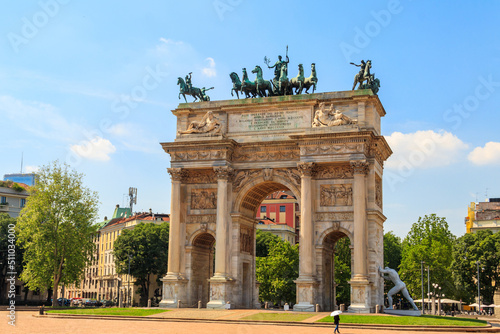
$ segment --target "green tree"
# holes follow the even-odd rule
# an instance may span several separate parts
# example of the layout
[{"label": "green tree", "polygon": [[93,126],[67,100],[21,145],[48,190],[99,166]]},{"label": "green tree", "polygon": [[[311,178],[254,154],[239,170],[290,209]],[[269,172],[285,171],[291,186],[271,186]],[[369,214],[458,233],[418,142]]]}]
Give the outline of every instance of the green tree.
[{"label": "green tree", "polygon": [[93,223],[97,215],[98,207],[98,198],[96,193],[83,186],[82,180],[83,175],[71,170],[67,164],[61,165],[56,161],[46,166],[42,167],[37,176],[37,183],[30,190],[30,195],[18,219],[17,228],[19,245],[24,248],[24,268],[20,277],[30,290],[40,289],[40,291],[53,290],[53,306],[57,307],[58,287],[60,283],[67,284],[79,283],[83,275],[84,268],[91,262],[95,247],[93,240],[97,228]]},{"label": "green tree", "polygon": [[130,255],[130,273],[136,280],[135,285],[140,286],[139,290],[141,295],[141,303],[144,307],[147,303],[150,287],[155,274],[159,278],[167,272],[168,252],[169,226],[169,222],[165,222],[159,225],[152,223],[142,223],[129,230],[125,229],[115,242],[113,251],[118,274],[128,274],[129,257]]},{"label": "green tree", "polygon": [[345,237],[337,241],[335,245],[335,256],[334,260],[335,270],[335,281],[338,285],[336,289],[336,297],[338,305],[343,304],[350,304],[350,286],[349,282],[351,278],[351,255],[350,242],[349,238]]},{"label": "green tree", "polygon": [[453,279],[457,290],[456,296],[468,304],[474,301],[477,296],[477,266],[476,262],[479,261],[479,271],[480,291],[483,304],[489,304],[493,303],[493,297],[497,287],[500,283],[500,273],[499,269],[500,257],[500,233],[493,234],[490,230],[483,230],[473,234],[468,233],[457,239],[453,249],[453,260],[451,266]]},{"label": "green tree", "polygon": [[397,236],[391,231],[384,234],[384,266],[393,269],[398,270],[401,263],[402,257],[402,243],[401,238]]},{"label": "green tree", "polygon": [[421,296],[421,261],[425,261],[426,265],[430,267],[431,283],[436,283],[443,288],[442,292],[449,296],[454,295],[455,290],[451,275],[452,248],[455,238],[453,234],[449,231],[448,224],[444,218],[432,214],[429,216],[419,217],[418,222],[413,224],[411,230],[403,241],[402,250],[402,260],[399,269],[399,274],[401,278],[405,283],[411,295]]},{"label": "green tree", "polygon": [[15,231],[16,219],[11,217],[6,213],[0,213],[0,304],[6,301],[3,299],[7,297],[5,287],[6,289],[6,280],[8,272],[15,272],[20,273],[22,270],[22,259],[23,249],[15,245],[16,238]]},{"label": "green tree", "polygon": [[281,301],[289,303],[295,303],[296,299],[296,286],[294,282],[298,277],[299,273],[299,254],[298,245],[293,246],[289,243],[278,238],[278,240],[272,240],[269,249],[269,253],[267,257],[256,257],[256,275],[257,279],[260,283],[259,292],[259,299],[262,301],[271,301],[278,305]]},{"label": "green tree", "polygon": [[268,256],[269,252],[269,249],[272,242],[275,241],[281,240],[278,236],[268,232],[257,229],[256,234],[256,257],[264,257]]}]

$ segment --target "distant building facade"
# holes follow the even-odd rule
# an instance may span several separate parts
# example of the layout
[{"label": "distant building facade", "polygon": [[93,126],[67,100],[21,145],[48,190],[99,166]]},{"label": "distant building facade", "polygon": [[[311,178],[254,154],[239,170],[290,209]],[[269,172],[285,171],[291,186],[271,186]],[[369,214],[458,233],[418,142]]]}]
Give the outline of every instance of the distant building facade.
[{"label": "distant building facade", "polygon": [[[65,288],[64,296],[69,299],[76,298],[118,301],[118,294],[125,303],[131,303],[137,306],[140,297],[137,293],[138,287],[134,285],[135,281],[134,277],[127,275],[118,275],[116,271],[113,251],[114,243],[125,229],[132,229],[137,225],[141,223],[152,223],[159,224],[169,221],[169,214],[139,213],[132,214],[130,208],[121,208],[117,205],[111,219],[109,221],[106,216],[104,221],[99,223],[100,227],[97,235],[94,240],[96,244],[96,253],[94,257],[94,261],[85,270],[84,278],[78,286],[73,285]],[[156,286],[156,280],[152,279],[149,298],[161,296],[161,284]]]},{"label": "distant building facade", "polygon": [[289,242],[293,245],[298,242],[299,218],[299,206],[296,198],[288,192],[282,191],[277,191],[269,195],[261,204],[258,210],[256,219],[258,220],[257,228],[264,231],[269,232],[280,237],[281,239]]},{"label": "distant building facade", "polygon": [[28,190],[28,185],[7,180],[8,181],[0,181],[0,212],[8,213],[10,217],[15,218],[19,216],[20,212],[25,205],[27,199],[29,195]]},{"label": "distant building facade", "polygon": [[500,198],[490,198],[488,202],[472,202],[468,208],[468,216],[465,218],[466,230],[467,233],[474,233],[480,230],[490,230],[494,233],[500,231]]}]

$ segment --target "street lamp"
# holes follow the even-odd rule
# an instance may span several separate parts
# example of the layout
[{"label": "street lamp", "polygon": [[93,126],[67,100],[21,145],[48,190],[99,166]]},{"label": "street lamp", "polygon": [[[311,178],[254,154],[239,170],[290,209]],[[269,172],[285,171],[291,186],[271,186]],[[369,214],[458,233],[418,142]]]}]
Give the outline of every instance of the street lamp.
[{"label": "street lamp", "polygon": [[421,261],[421,286],[422,304],[422,314],[425,314],[424,299],[424,286],[423,269],[423,265],[425,262],[426,261]]},{"label": "street lamp", "polygon": [[130,266],[131,256],[132,255],[128,254],[128,258],[129,262],[128,263],[128,289],[127,293],[128,299],[128,306],[129,308],[131,304],[130,281]]},{"label": "street lamp", "polygon": [[477,273],[478,291],[478,307],[479,315],[481,312],[481,308],[480,291],[480,275],[479,268],[480,260],[476,261],[477,269]]},{"label": "street lamp", "polygon": [[[440,316],[440,305],[441,291],[441,287],[436,283],[434,283],[432,284],[433,288],[433,293],[431,293],[433,297],[432,305],[434,310],[434,312],[432,313],[436,314],[435,299],[437,296],[438,300],[438,311]],[[436,295],[436,289],[438,289],[438,293]]]},{"label": "street lamp", "polygon": [[[427,279],[428,287],[428,299],[430,304],[430,268],[431,267],[427,266],[427,270],[426,268],[428,275],[428,281]],[[429,307],[428,308],[429,310]]]}]

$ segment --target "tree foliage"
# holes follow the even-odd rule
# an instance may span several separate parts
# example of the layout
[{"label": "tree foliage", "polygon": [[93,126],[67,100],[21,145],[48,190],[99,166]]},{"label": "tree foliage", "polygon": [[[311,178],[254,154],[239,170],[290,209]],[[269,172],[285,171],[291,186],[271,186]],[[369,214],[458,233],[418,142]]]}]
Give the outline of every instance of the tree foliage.
[{"label": "tree foliage", "polygon": [[96,226],[92,224],[97,215],[98,207],[98,198],[96,193],[83,186],[82,180],[83,175],[71,170],[67,164],[61,165],[57,161],[41,168],[35,186],[30,188],[30,195],[18,219],[17,227],[18,237],[18,244],[25,249],[24,256],[24,268],[20,277],[26,284],[30,290],[40,289],[42,291],[54,289],[53,306],[57,306],[57,290],[60,283],[67,284],[78,283],[82,277],[84,268],[91,262],[95,247],[92,238],[96,232]]},{"label": "tree foliage", "polygon": [[264,231],[257,229],[256,234],[256,257],[264,257],[268,256],[270,246],[273,241],[277,241],[281,239],[277,236],[269,232]]},{"label": "tree foliage", "polygon": [[448,224],[444,218],[432,214],[429,216],[419,217],[418,222],[414,223],[406,238],[404,239],[402,247],[402,259],[398,274],[405,283],[411,295],[421,295],[421,261],[425,261],[425,265],[430,267],[431,284],[436,283],[441,286],[446,296],[453,296],[455,291],[451,275],[450,267],[452,259],[452,249],[455,238],[453,234],[449,231]]},{"label": "tree foliage", "polygon": [[350,242],[349,238],[345,237],[337,241],[335,245],[335,256],[334,260],[335,270],[335,281],[338,285],[336,289],[336,299],[338,305],[343,304],[350,304],[350,286],[349,282],[351,278],[351,255]]},{"label": "tree foliage", "polygon": [[473,234],[468,233],[463,236],[458,238],[453,248],[453,260],[451,264],[451,268],[453,273],[453,279],[457,289],[457,297],[468,303],[474,301],[477,294],[477,284],[478,274],[476,261],[479,261],[479,275],[481,299],[483,304],[489,304],[493,303],[493,296],[500,283],[500,273],[499,269],[500,259],[500,233],[493,234],[490,230],[483,230]]},{"label": "tree foliage", "polygon": [[150,285],[154,275],[161,277],[167,272],[169,229],[169,223],[165,222],[159,225],[152,223],[142,223],[129,230],[129,229],[124,230],[114,243],[114,255],[117,274],[128,274],[129,258],[130,255],[130,273],[136,280],[135,285],[140,286],[141,300],[141,304],[145,306],[149,295]]},{"label": "tree foliage", "polygon": [[294,282],[298,277],[299,273],[299,254],[298,245],[293,245],[278,238],[271,241],[269,247],[269,252],[267,257],[256,257],[256,275],[257,279],[260,283],[259,292],[259,300],[264,301],[271,301],[278,305],[280,302],[295,303],[296,299],[296,286]]},{"label": "tree foliage", "polygon": [[391,231],[384,234],[384,267],[388,267],[397,271],[401,263],[402,257],[402,243],[401,238],[397,236]]}]

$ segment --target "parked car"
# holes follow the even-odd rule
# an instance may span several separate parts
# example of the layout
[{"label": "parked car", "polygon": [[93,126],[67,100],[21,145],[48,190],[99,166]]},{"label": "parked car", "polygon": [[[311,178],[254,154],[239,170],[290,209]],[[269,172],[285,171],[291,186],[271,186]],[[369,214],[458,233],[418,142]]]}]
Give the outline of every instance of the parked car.
[{"label": "parked car", "polygon": [[[71,301],[68,299],[64,298],[64,306],[70,306]],[[59,306],[62,306],[63,304],[63,298],[58,298],[57,301]],[[53,302],[53,299],[51,299],[51,302]]]},{"label": "parked car", "polygon": [[96,300],[86,299],[88,300],[86,300],[84,305],[87,307],[95,307],[96,305]]},{"label": "parked car", "polygon": [[102,306],[108,307],[109,306],[113,306],[116,304],[113,301],[109,300],[101,300]]}]

